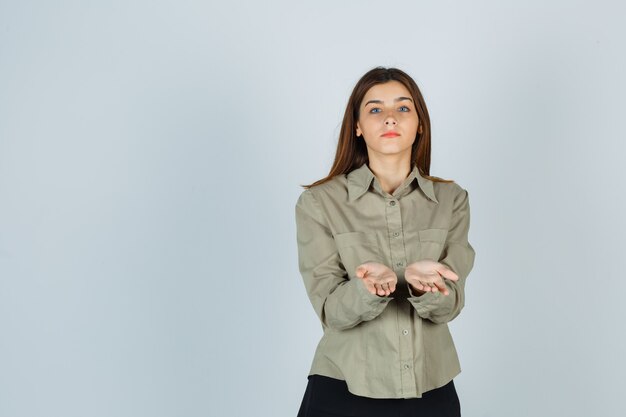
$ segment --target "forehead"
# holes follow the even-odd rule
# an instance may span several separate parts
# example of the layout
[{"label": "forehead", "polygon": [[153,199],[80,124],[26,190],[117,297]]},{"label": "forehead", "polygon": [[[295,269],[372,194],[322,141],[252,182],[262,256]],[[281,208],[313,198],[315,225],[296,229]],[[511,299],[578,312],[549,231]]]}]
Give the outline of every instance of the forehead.
[{"label": "forehead", "polygon": [[391,104],[395,98],[402,96],[407,97],[411,97],[409,90],[400,82],[394,80],[385,83],[372,86],[365,95],[362,103],[365,103],[369,100],[375,99],[376,100],[381,100],[385,102],[385,104]]}]

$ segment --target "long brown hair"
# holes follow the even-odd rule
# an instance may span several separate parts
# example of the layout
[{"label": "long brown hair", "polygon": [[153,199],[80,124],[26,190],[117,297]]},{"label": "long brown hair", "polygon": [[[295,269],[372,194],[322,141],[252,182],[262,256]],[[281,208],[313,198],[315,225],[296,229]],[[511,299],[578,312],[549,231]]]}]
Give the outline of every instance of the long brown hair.
[{"label": "long brown hair", "polygon": [[429,114],[421,92],[414,80],[407,74],[398,68],[387,68],[379,66],[365,73],[357,83],[354,88],[347,104],[342,123],[334,162],[327,176],[311,184],[301,186],[307,189],[311,187],[325,183],[338,175],[346,174],[362,165],[369,162],[365,141],[357,139],[355,128],[360,114],[360,106],[363,99],[368,90],[375,85],[384,83],[394,80],[403,84],[409,91],[416,106],[419,120],[418,130],[411,152],[411,161],[416,164],[422,176],[437,182],[455,182],[430,175],[431,130]]}]

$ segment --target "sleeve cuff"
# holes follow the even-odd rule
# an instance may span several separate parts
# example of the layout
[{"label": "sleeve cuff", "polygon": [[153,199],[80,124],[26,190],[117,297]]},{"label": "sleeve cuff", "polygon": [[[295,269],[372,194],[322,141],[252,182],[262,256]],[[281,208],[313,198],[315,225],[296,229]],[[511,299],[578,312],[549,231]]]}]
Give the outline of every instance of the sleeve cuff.
[{"label": "sleeve cuff", "polygon": [[415,308],[420,315],[421,316],[431,310],[433,305],[437,303],[438,299],[443,295],[438,292],[426,292],[421,295],[417,295],[412,289],[411,285],[407,283],[409,293],[409,297],[407,297],[407,300],[412,303]]}]

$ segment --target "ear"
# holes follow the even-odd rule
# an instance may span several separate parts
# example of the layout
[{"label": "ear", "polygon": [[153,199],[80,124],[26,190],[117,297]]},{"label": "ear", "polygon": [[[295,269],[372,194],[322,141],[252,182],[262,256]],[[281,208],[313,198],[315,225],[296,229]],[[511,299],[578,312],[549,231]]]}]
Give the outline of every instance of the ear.
[{"label": "ear", "polygon": [[356,127],[356,135],[357,137],[361,136],[362,132],[360,128],[359,122],[357,120]]}]

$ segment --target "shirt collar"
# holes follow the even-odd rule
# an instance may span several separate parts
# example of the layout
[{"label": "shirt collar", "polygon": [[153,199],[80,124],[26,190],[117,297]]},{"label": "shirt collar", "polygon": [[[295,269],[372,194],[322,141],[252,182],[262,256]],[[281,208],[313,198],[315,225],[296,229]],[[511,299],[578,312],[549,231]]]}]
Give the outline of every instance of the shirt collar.
[{"label": "shirt collar", "polygon": [[[348,197],[349,201],[353,201],[357,199],[368,190],[375,176],[366,163],[365,163],[360,167],[353,170],[347,174],[348,186]],[[438,204],[438,201],[435,195],[432,181],[421,176],[417,167],[417,164],[413,164],[413,168],[406,180],[407,187],[413,180],[417,180],[419,187],[429,199]]]}]

